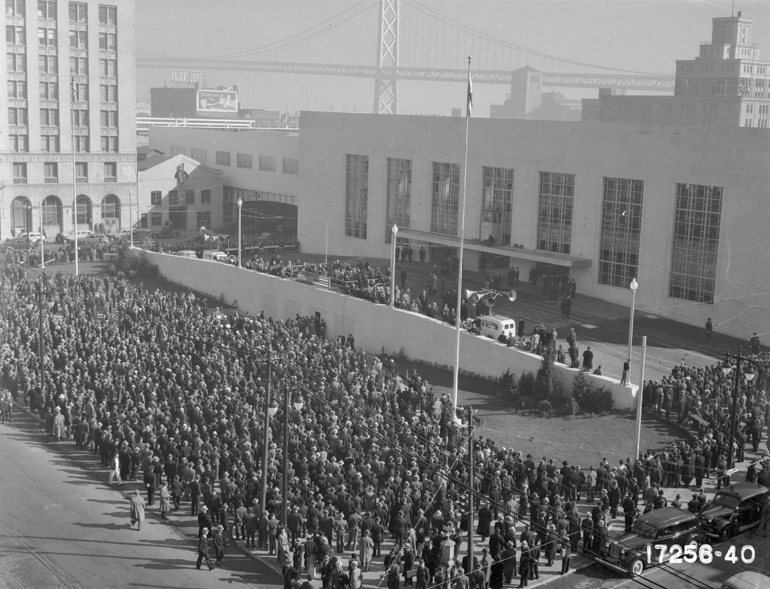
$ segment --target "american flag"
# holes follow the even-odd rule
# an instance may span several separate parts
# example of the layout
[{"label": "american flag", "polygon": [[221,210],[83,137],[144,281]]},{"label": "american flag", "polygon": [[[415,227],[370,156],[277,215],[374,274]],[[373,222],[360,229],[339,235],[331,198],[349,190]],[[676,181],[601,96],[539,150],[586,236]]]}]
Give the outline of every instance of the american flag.
[{"label": "american flag", "polygon": [[71,97],[73,102],[77,101],[78,99],[78,86],[74,77],[74,75],[71,80]]},{"label": "american flag", "polygon": [[467,116],[470,118],[473,105],[473,100],[472,96],[473,92],[472,85],[472,81],[469,76],[468,84],[467,105]]}]

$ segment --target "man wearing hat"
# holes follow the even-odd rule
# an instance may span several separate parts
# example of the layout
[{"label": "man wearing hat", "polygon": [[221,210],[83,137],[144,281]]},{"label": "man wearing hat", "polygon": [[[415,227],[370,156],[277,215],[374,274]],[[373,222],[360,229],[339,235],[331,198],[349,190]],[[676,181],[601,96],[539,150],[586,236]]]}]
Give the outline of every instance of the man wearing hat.
[{"label": "man wearing hat", "polygon": [[528,582],[530,574],[531,564],[531,556],[529,546],[529,542],[522,542],[521,545],[520,568],[519,572],[521,581],[519,587],[528,586]]},{"label": "man wearing hat", "polygon": [[215,554],[216,560],[216,564],[221,567],[222,565],[222,560],[224,556],[224,539],[223,535],[224,529],[222,525],[218,525],[213,533],[213,543]]},{"label": "man wearing hat", "polygon": [[204,504],[198,514],[198,519],[199,531],[198,536],[200,537],[203,533],[204,528],[208,532],[212,526],[211,519],[208,513],[208,507]]},{"label": "man wearing hat", "polygon": [[205,559],[210,571],[214,569],[209,556],[209,546],[207,536],[209,531],[209,527],[205,527],[200,530],[199,536],[198,555],[196,564],[196,568],[200,570],[202,562]]}]

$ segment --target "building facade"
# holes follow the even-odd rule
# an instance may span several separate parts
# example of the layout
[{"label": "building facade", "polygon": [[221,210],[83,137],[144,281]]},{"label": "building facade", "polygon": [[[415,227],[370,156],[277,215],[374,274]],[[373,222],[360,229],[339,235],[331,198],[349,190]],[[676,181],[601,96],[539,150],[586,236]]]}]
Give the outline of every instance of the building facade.
[{"label": "building facade", "polygon": [[137,211],[138,227],[142,229],[156,230],[169,225],[178,230],[199,230],[202,226],[211,229],[222,225],[223,193],[222,173],[187,156],[181,154],[173,157],[159,155],[145,159],[139,162]]},{"label": "building facade", "polygon": [[6,59],[0,69],[0,83],[7,86],[7,107],[0,110],[0,239],[4,240],[25,230],[42,231],[51,242],[58,233],[69,234],[75,227],[93,229],[97,224],[112,232],[128,227],[129,202],[136,197],[135,69],[134,0],[121,1],[7,0],[2,18],[6,32]]},{"label": "building facade", "polygon": [[[620,303],[630,304],[629,284],[634,277],[640,284],[636,302],[641,310],[702,326],[710,316],[721,331],[744,335],[770,323],[770,316],[759,295],[770,290],[770,262],[764,230],[770,218],[766,205],[770,183],[766,135],[759,129],[632,129],[599,124],[481,119],[470,119],[465,218],[466,267],[477,270],[480,254],[505,257],[526,276],[530,266],[568,272],[577,282],[579,292]],[[324,252],[328,230],[328,254],[389,259],[392,224],[415,246],[457,247],[463,176],[464,118],[391,116],[307,112],[302,114],[299,231],[304,251]],[[484,244],[492,234],[495,246]]]},{"label": "building facade", "polygon": [[617,96],[607,92],[600,92],[599,99],[584,99],[582,121],[673,126],[706,126],[718,128],[749,127],[767,128],[770,117],[770,62],[760,60],[759,45],[751,41],[752,20],[745,18],[738,11],[737,16],[713,18],[711,41],[700,46],[699,56],[692,60],[676,60],[675,95],[666,97],[650,96]]},{"label": "building facade", "polygon": [[[222,173],[224,188],[222,218],[223,225],[237,222],[237,202],[240,198],[250,210],[259,211],[262,203],[279,203],[296,219],[299,202],[299,135],[296,130],[278,130],[258,129],[238,131],[219,129],[206,129],[159,127],[150,127],[150,146],[172,156],[184,154]],[[277,205],[271,204],[266,206],[272,213]]]}]

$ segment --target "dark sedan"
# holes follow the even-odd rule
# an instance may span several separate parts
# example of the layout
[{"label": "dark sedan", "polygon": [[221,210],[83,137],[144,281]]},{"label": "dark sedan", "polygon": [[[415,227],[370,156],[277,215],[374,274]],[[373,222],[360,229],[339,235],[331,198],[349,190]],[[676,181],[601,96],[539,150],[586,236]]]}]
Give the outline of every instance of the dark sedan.
[{"label": "dark sedan", "polygon": [[738,482],[718,491],[711,502],[705,506],[700,515],[701,526],[705,536],[711,540],[723,542],[734,536],[759,525],[762,508],[770,499],[770,489],[759,484],[748,482]]}]

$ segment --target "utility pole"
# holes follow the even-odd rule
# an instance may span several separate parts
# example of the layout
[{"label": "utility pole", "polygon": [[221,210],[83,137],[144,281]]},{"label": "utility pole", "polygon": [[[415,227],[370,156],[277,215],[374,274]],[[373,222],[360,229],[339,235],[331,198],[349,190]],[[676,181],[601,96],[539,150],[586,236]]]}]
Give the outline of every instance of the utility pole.
[{"label": "utility pole", "polygon": [[474,527],[474,482],[475,475],[474,470],[474,435],[472,407],[468,407],[468,445],[470,472],[469,481],[468,512],[468,566],[469,570],[464,572],[469,576],[473,571],[474,547],[473,543]]}]

